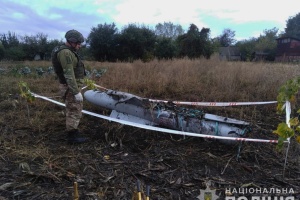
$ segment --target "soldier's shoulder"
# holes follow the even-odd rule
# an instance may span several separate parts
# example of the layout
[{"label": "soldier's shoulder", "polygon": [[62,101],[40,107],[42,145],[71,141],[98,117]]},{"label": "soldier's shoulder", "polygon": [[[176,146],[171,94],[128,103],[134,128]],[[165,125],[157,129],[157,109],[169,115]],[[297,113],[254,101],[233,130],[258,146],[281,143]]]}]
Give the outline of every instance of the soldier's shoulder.
[{"label": "soldier's shoulder", "polygon": [[58,52],[58,56],[72,56],[73,54],[73,53],[70,49],[66,48],[64,48]]},{"label": "soldier's shoulder", "polygon": [[62,52],[68,52],[72,53],[72,51],[68,48],[63,48],[59,51]]}]

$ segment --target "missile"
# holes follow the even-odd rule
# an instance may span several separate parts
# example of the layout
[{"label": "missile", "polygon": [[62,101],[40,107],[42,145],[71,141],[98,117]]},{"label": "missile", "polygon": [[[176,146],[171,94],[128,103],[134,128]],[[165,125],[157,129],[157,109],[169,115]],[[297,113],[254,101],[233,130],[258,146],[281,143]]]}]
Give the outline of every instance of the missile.
[{"label": "missile", "polygon": [[163,102],[152,101],[146,98],[143,98],[129,93],[113,90],[107,90],[103,91],[97,90],[88,90],[84,92],[84,96],[87,101],[95,105],[111,110],[110,117],[150,126],[156,126],[175,130],[188,132],[209,135],[215,135],[227,137],[243,137],[249,130],[249,123],[247,122],[231,118],[205,113],[202,111],[178,106],[171,102]]}]

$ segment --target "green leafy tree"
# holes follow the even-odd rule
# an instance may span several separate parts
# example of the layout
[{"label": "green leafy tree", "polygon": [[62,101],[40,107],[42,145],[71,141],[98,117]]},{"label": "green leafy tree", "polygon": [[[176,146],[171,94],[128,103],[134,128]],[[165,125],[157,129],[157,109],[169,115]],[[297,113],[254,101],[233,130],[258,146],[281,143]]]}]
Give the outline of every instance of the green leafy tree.
[{"label": "green leafy tree", "polygon": [[98,61],[115,61],[117,57],[116,52],[118,34],[117,36],[118,29],[117,29],[115,24],[114,23],[110,24],[100,24],[96,27],[93,27],[87,39],[88,46],[92,56]]},{"label": "green leafy tree", "polygon": [[9,48],[9,45],[7,39],[6,34],[1,34],[0,38],[1,44],[2,44],[4,48]]},{"label": "green leafy tree", "polygon": [[154,51],[156,39],[155,33],[149,28],[144,26],[140,26],[140,27],[135,24],[130,24],[124,28],[123,29],[118,39],[118,55],[121,60],[130,61],[138,59],[142,59],[143,61],[147,61],[152,59],[154,56]]},{"label": "green leafy tree", "polygon": [[202,56],[209,59],[213,52],[212,43],[210,39],[209,38],[210,29],[206,28],[202,28],[200,32],[198,28],[195,24],[191,24],[187,33],[182,35],[177,38],[177,41],[179,49],[179,57],[182,57],[187,56],[190,58],[198,58]]},{"label": "green leafy tree", "polygon": [[180,36],[177,39],[178,44],[179,48],[179,56],[182,57],[187,56],[190,58],[197,58],[201,56],[200,49],[200,44],[199,30],[197,26],[193,24],[191,24],[187,33]]},{"label": "green leafy tree", "polygon": [[255,47],[257,40],[256,38],[250,38],[252,39],[244,40],[240,41],[236,43],[236,46],[239,47],[240,53],[241,51],[241,56],[243,61],[251,61],[253,58],[253,52],[255,51]]},{"label": "green leafy tree", "polygon": [[274,27],[273,29],[265,30],[264,29],[264,34],[259,36],[256,41],[255,44],[255,48],[254,46],[255,51],[259,51],[261,52],[268,53],[269,54],[266,59],[266,60],[273,61],[275,60],[277,44],[276,40],[278,37],[278,28]]},{"label": "green leafy tree", "polygon": [[169,38],[173,39],[174,40],[180,35],[184,34],[184,31],[181,25],[175,25],[171,22],[165,22],[163,23],[158,23],[155,27],[155,32],[156,36],[160,37]]},{"label": "green leafy tree", "polygon": [[26,36],[22,37],[22,47],[24,51],[25,53],[26,51],[26,59],[31,60],[33,60],[34,57],[37,52],[38,47],[38,43],[37,38],[33,36],[29,36],[25,35]]},{"label": "green leafy tree", "polygon": [[4,58],[10,60],[22,60],[24,59],[26,54],[25,53],[20,45],[20,42],[17,35],[14,33],[9,31],[7,34],[2,34],[1,37],[1,43],[3,44],[5,51]]},{"label": "green leafy tree", "polygon": [[288,17],[290,18],[288,19],[286,25],[285,32],[284,36],[286,36],[298,38],[300,39],[300,13],[299,13],[292,17]]},{"label": "green leafy tree", "polygon": [[42,60],[45,60],[45,56],[48,54],[49,56],[48,40],[48,36],[42,33],[39,33],[34,36],[29,36],[25,35],[25,36],[20,38],[22,38],[21,44],[23,49],[26,54],[26,59],[33,60],[35,55],[38,54],[40,55]]},{"label": "green leafy tree", "polygon": [[11,47],[14,47],[19,46],[20,42],[17,35],[13,32],[8,31],[8,33],[6,34],[2,34],[1,36],[1,40],[0,38],[2,45],[3,43],[4,48],[7,49]]},{"label": "green leafy tree", "polygon": [[64,42],[63,40],[51,39],[53,40],[49,40],[47,41],[46,50],[45,59],[50,59],[51,57],[51,53],[54,48],[59,45],[63,44]]},{"label": "green leafy tree", "polygon": [[24,60],[26,55],[24,51],[21,47],[11,47],[5,50],[5,58],[9,60],[18,61]]},{"label": "green leafy tree", "polygon": [[217,37],[217,38],[219,42],[220,46],[225,47],[231,46],[235,44],[236,43],[235,36],[235,31],[232,30],[228,28],[226,29],[224,29],[221,35]]},{"label": "green leafy tree", "polygon": [[48,50],[48,35],[42,33],[38,33],[36,36],[38,44],[37,53],[40,54],[42,60],[45,60],[46,55],[49,53]]},{"label": "green leafy tree", "polygon": [[210,36],[210,29],[208,28],[202,28],[200,32],[200,41],[202,48],[202,56],[203,56],[208,59],[209,59],[214,52],[214,46],[212,41],[209,36]]},{"label": "green leafy tree", "polygon": [[4,57],[5,53],[5,49],[1,42],[0,43],[0,59],[1,61]]},{"label": "green leafy tree", "polygon": [[163,38],[158,38],[158,39],[155,46],[155,57],[157,57],[159,59],[171,59],[175,57],[176,57],[177,48],[175,42],[171,38],[161,37]]}]

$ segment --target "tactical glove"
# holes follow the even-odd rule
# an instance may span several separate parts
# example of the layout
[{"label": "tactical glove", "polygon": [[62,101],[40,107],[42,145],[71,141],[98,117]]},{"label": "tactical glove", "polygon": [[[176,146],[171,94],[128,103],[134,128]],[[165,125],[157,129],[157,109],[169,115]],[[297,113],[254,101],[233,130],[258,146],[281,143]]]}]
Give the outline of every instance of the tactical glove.
[{"label": "tactical glove", "polygon": [[79,102],[83,101],[83,97],[80,91],[79,93],[75,95],[76,102],[77,101],[81,101]]}]

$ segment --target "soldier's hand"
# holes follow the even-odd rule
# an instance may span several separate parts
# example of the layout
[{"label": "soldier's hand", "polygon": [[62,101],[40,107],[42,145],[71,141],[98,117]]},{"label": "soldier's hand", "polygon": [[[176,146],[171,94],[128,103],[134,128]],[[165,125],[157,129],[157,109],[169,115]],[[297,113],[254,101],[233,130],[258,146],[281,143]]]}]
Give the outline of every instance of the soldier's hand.
[{"label": "soldier's hand", "polygon": [[83,101],[83,97],[80,91],[79,93],[75,95],[76,102],[77,101]]}]

